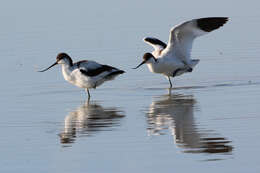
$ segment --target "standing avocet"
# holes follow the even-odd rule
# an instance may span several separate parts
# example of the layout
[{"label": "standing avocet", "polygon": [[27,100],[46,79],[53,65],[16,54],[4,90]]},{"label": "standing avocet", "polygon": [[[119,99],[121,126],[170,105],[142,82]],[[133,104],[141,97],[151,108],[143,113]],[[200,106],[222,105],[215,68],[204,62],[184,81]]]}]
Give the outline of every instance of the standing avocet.
[{"label": "standing avocet", "polygon": [[69,82],[77,86],[86,90],[88,94],[88,98],[90,98],[90,96],[89,89],[94,88],[94,89],[102,84],[106,81],[113,80],[117,75],[122,74],[125,72],[123,71],[111,66],[105,65],[100,64],[94,61],[83,60],[78,62],[74,63],[69,55],[65,53],[59,53],[57,56],[56,61],[54,64],[47,68],[38,72],[43,72],[58,64],[62,64],[62,71],[64,79]]},{"label": "standing avocet", "polygon": [[170,88],[172,88],[172,84],[170,78],[171,77],[175,77],[187,72],[192,72],[193,68],[198,64],[199,60],[197,59],[191,59],[190,56],[193,41],[196,37],[204,35],[224,25],[228,21],[228,17],[210,17],[204,18],[190,20],[176,26],[171,29],[170,32],[169,40],[167,45],[163,42],[155,38],[150,37],[144,38],[144,42],[150,44],[155,50],[151,53],[144,53],[143,60],[135,69],[146,63],[150,71],[154,73],[159,73],[165,75],[168,79],[170,84]]}]

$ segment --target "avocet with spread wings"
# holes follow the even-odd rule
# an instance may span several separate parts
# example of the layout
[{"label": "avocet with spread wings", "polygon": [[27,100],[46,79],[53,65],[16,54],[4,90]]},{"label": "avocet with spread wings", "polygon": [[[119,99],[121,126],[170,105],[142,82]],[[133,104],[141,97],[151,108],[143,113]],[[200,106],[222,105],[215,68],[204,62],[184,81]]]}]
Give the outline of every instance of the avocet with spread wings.
[{"label": "avocet with spread wings", "polygon": [[145,42],[152,46],[155,50],[151,53],[144,53],[143,60],[135,69],[146,63],[151,72],[155,73],[159,73],[165,75],[168,79],[170,84],[170,88],[172,88],[172,85],[170,77],[175,77],[187,72],[192,72],[193,68],[198,64],[199,60],[197,59],[191,59],[190,55],[194,39],[198,37],[206,34],[221,27],[228,21],[228,17],[207,17],[209,18],[192,19],[194,20],[187,21],[176,26],[171,29],[170,32],[169,40],[167,45],[163,42],[156,38],[148,37],[144,39],[144,43]]}]

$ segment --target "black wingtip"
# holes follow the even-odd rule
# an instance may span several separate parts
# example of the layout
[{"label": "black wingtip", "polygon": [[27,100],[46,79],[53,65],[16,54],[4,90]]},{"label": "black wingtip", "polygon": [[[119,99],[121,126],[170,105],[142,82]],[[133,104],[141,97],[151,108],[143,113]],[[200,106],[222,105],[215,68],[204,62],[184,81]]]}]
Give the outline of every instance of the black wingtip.
[{"label": "black wingtip", "polygon": [[125,71],[121,70],[117,70],[119,71],[115,71],[109,74],[109,76],[117,75],[125,73]]},{"label": "black wingtip", "polygon": [[118,75],[119,74],[127,73],[125,71],[121,70],[117,71]]},{"label": "black wingtip", "polygon": [[125,71],[121,70],[117,70],[119,71],[115,71],[111,73],[106,76],[106,79],[112,79],[118,75],[125,73]]},{"label": "black wingtip", "polygon": [[206,18],[203,18],[197,19],[197,26],[202,30],[208,32],[210,32],[214,30],[219,28],[225,24],[229,19],[228,17],[210,17]]}]

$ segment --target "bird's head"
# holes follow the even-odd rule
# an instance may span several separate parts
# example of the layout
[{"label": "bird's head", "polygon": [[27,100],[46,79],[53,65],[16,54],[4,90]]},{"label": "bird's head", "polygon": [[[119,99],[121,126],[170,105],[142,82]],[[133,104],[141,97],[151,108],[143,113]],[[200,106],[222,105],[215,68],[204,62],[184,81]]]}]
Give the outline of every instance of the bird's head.
[{"label": "bird's head", "polygon": [[137,69],[138,68],[142,65],[146,63],[147,64],[157,62],[157,59],[150,53],[145,53],[143,56],[143,61],[136,67],[132,69]]},{"label": "bird's head", "polygon": [[72,60],[70,56],[68,54],[64,53],[59,53],[56,58],[57,65],[58,64],[67,64],[71,65],[72,64]]},{"label": "bird's head", "polygon": [[67,64],[71,66],[72,64],[72,60],[68,54],[64,53],[59,53],[56,58],[56,62],[49,67],[43,70],[37,72],[43,72],[48,70],[54,66],[58,64]]}]

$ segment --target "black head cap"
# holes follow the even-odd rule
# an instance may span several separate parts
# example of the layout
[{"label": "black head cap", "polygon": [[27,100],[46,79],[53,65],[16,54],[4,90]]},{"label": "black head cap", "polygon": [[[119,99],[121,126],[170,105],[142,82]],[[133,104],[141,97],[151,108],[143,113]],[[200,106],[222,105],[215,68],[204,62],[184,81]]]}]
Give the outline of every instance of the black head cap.
[{"label": "black head cap", "polygon": [[56,58],[56,62],[58,62],[63,59],[64,60],[65,59],[70,62],[68,63],[71,65],[73,65],[72,59],[71,58],[68,54],[64,53],[59,53]]},{"label": "black head cap", "polygon": [[62,59],[68,58],[71,59],[69,55],[65,53],[59,53],[56,58],[57,62]]},{"label": "black head cap", "polygon": [[151,58],[154,58],[155,59],[153,55],[150,53],[145,53],[143,56],[143,60],[146,62],[147,61]]}]

